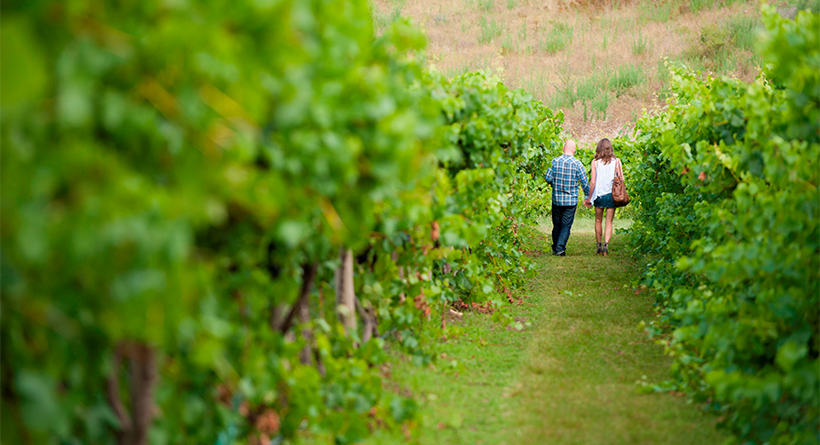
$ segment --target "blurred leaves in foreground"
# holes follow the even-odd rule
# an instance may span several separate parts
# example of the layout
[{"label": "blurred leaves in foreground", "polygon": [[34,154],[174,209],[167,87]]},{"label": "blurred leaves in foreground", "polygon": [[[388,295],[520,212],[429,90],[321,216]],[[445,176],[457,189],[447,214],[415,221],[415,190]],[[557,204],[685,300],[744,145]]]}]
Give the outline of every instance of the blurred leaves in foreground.
[{"label": "blurred leaves in foreground", "polygon": [[[32,1],[3,3],[2,64],[2,319],[0,326],[2,373],[2,441],[10,443],[267,443],[305,434],[326,435],[338,443],[354,442],[378,427],[414,426],[416,402],[382,389],[378,370],[386,343],[411,355],[419,364],[431,361],[432,339],[447,334],[446,325],[433,321],[454,301],[501,306],[528,271],[517,230],[545,205],[541,179],[545,159],[556,152],[561,119],[524,92],[508,90],[497,78],[474,72],[450,81],[421,69],[424,36],[402,21],[375,37],[366,1]],[[346,281],[352,280],[356,305],[336,305]],[[362,326],[341,324],[359,316]]]}]

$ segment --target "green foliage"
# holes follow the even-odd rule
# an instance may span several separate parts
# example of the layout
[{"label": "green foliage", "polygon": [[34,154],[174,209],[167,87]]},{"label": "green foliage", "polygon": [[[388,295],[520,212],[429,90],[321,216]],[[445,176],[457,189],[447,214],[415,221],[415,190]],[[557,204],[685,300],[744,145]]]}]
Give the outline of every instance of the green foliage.
[{"label": "green foliage", "polygon": [[47,79],[45,63],[40,50],[33,41],[31,34],[31,24],[23,20],[16,20],[8,23],[0,29],[0,39],[5,42],[15,41],[15,45],[9,45],[0,55],[0,64],[7,67],[11,66],[20,67],[20,69],[10,70],[5,70],[0,80],[3,94],[0,103],[4,108],[13,106],[32,97],[42,97],[47,86]]},{"label": "green foliage", "polygon": [[644,54],[650,47],[650,43],[648,37],[644,36],[639,32],[634,40],[631,45],[632,53],[639,56]]},{"label": "green foliage", "polygon": [[689,8],[692,13],[697,13],[704,9],[713,9],[716,3],[716,0],[689,0]]},{"label": "green foliage", "polygon": [[600,94],[591,101],[591,119],[606,120],[607,115],[607,111],[610,103],[610,95],[606,93]]},{"label": "green foliage", "polygon": [[602,119],[606,119],[606,114],[610,101],[610,94],[607,88],[607,74],[602,71],[595,71],[593,74],[580,80],[576,83],[567,79],[565,84],[557,90],[556,94],[551,99],[551,107],[556,109],[573,107],[577,102],[581,102],[581,106],[590,113],[585,113],[585,120],[591,120],[595,118]]},{"label": "green foliage", "polygon": [[757,35],[761,30],[762,26],[759,19],[755,17],[746,15],[739,15],[730,19],[726,24],[730,37],[735,45],[740,48],[753,51]]},{"label": "green foliage", "polygon": [[390,2],[392,9],[388,12],[382,13],[376,8],[374,4],[370,3],[372,21],[377,32],[381,32],[386,28],[400,19],[406,2],[406,0],[395,0]]},{"label": "green foliage", "polygon": [[465,0],[464,3],[465,9],[473,9],[484,12],[491,12],[494,7],[494,0]]},{"label": "green foliage", "polygon": [[730,37],[730,31],[724,27],[718,25],[710,24],[702,28],[698,40],[701,52],[700,56],[711,57],[723,50]]},{"label": "green foliage", "polygon": [[596,71],[592,75],[581,80],[575,87],[575,100],[582,101],[590,101],[601,95],[601,93],[605,91],[607,84],[606,75],[600,71]]},{"label": "green foliage", "polygon": [[658,98],[665,102],[671,93],[669,83],[670,79],[669,64],[667,59],[665,58],[658,60],[656,67],[657,77],[661,85],[658,92]]},{"label": "green foliage", "polygon": [[610,77],[608,83],[609,88],[615,91],[618,96],[622,95],[628,90],[642,83],[644,79],[643,72],[639,66],[632,64],[627,64],[618,67]]},{"label": "green foliage", "polygon": [[540,49],[548,54],[553,54],[561,51],[567,47],[572,42],[573,36],[573,27],[570,26],[564,23],[559,22],[552,25],[547,33],[539,41],[539,45]]},{"label": "green foliage", "polygon": [[820,0],[798,0],[794,1],[790,1],[789,3],[794,5],[795,8],[799,11],[803,10],[807,10],[811,12],[816,14],[820,13]]},{"label": "green foliage", "polygon": [[502,54],[507,54],[512,52],[514,47],[511,34],[507,34],[504,38],[501,43],[502,50]]},{"label": "green foliage", "polygon": [[[376,38],[366,1],[129,4],[100,8],[95,2],[41,2],[4,5],[2,39],[18,46],[3,53],[2,152],[2,349],[2,442],[116,443],[130,420],[159,443],[255,443],[292,438],[299,432],[332,435],[338,444],[354,442],[369,434],[375,422],[390,428],[413,421],[415,402],[383,391],[377,371],[387,340],[422,364],[431,360],[419,333],[432,314],[454,301],[502,303],[528,272],[516,230],[547,203],[542,177],[547,158],[556,153],[561,120],[524,91],[509,91],[497,78],[472,73],[450,81],[421,70],[419,53],[425,38],[404,20],[395,22]],[[363,309],[376,315],[381,336],[364,343],[358,330],[347,334],[338,321],[334,283],[340,245],[359,253],[353,282]],[[310,319],[291,329],[282,328],[282,314],[293,310],[304,287]],[[439,225],[441,236],[431,240],[431,227]],[[132,413],[119,412],[118,400]]]},{"label": "green foliage", "polygon": [[673,14],[678,8],[677,0],[668,0],[664,1],[642,1],[640,8],[641,10],[641,18],[645,21],[651,21],[664,23],[669,21]]},{"label": "green foliage", "polygon": [[518,37],[519,41],[524,42],[526,42],[527,38],[527,26],[525,21],[523,22],[522,22],[518,30]]},{"label": "green foliage", "polygon": [[459,193],[439,196],[441,205],[464,218],[457,220],[447,217],[441,220],[441,238],[443,243],[458,249],[453,255],[456,273],[451,276],[442,276],[441,295],[445,301],[463,300],[479,302],[497,298],[494,289],[505,291],[523,285],[522,279],[532,271],[527,258],[522,254],[518,228],[531,223],[541,210],[547,207],[549,196],[543,179],[549,159],[560,152],[559,130],[563,120],[562,113],[556,115],[522,90],[509,91],[497,77],[479,73],[466,74],[450,80],[439,76],[432,85],[432,96],[444,98],[442,105],[448,131],[448,140],[458,151],[439,157]]},{"label": "green foliage", "polygon": [[503,25],[496,22],[495,17],[488,21],[485,15],[480,18],[480,32],[478,38],[478,44],[487,44],[492,42],[496,37],[500,36],[503,30]]},{"label": "green foliage", "polygon": [[[422,71],[406,52],[423,45],[423,36],[402,22],[374,41],[366,2],[194,5],[173,9],[152,5],[100,9],[81,1],[55,15],[58,3],[44,2],[22,8],[4,8],[4,40],[30,42],[29,63],[9,67],[11,89],[22,93],[3,108],[2,145],[3,303],[2,336],[4,443],[27,435],[37,441],[110,443],[121,422],[107,398],[122,398],[126,405],[147,396],[163,415],[152,422],[152,434],[171,442],[212,440],[229,425],[240,437],[291,436],[305,420],[311,429],[340,431],[344,442],[368,433],[366,410],[390,411],[370,364],[378,361],[377,349],[364,346],[353,353],[353,342],[338,333],[334,316],[315,329],[315,347],[325,369],[301,365],[296,354],[305,340],[289,341],[270,326],[272,309],[294,305],[305,264],[319,264],[318,281],[331,281],[335,244],[361,248],[376,230],[385,238],[425,220],[428,201],[412,191],[435,180],[435,166],[428,160],[438,112],[411,87]],[[106,393],[107,380],[128,389],[126,369],[160,373],[155,383],[138,392],[125,389]],[[277,420],[266,427],[258,426],[261,416]],[[244,414],[231,407],[235,402],[245,405]],[[407,311],[385,304],[383,310]]]},{"label": "green foliage", "polygon": [[[605,120],[613,91],[617,94],[623,93],[620,89],[633,80],[627,76],[640,76],[640,70],[636,74],[623,67],[612,75],[602,71],[594,71],[591,75],[576,81],[570,81],[566,75],[563,86],[558,87],[556,92],[550,99],[550,106],[554,109],[570,108],[580,102],[584,110],[584,121],[598,119]],[[619,72],[624,72],[624,75],[619,75]]]},{"label": "green foliage", "polygon": [[721,416],[722,424],[736,436],[736,443],[815,443],[820,416],[817,369],[820,364],[820,322],[816,308],[820,305],[820,202],[817,198],[820,151],[820,42],[816,33],[820,20],[817,14],[799,13],[794,21],[781,18],[770,6],[763,6],[763,21],[767,29],[758,47],[766,66],[766,74],[750,84],[735,79],[700,78],[696,73],[673,66],[670,75],[675,99],[664,114],[644,117],[637,126],[634,140],[620,141],[642,155],[642,164],[632,171],[630,185],[641,198],[630,238],[637,252],[650,254],[653,259],[643,277],[644,283],[654,290],[660,310],[658,317],[647,326],[651,335],[672,332],[659,340],[674,359],[672,388],[684,389]]},{"label": "green foliage", "polygon": [[693,13],[697,13],[705,9],[714,9],[717,7],[724,7],[733,5],[737,3],[743,3],[749,0],[689,0],[689,10]]},{"label": "green foliage", "polygon": [[738,41],[732,37],[730,28],[724,25],[710,24],[702,28],[697,38],[682,53],[683,59],[695,69],[704,71],[708,70],[717,73],[724,73],[732,70],[737,62],[737,54],[733,54],[731,45]]}]

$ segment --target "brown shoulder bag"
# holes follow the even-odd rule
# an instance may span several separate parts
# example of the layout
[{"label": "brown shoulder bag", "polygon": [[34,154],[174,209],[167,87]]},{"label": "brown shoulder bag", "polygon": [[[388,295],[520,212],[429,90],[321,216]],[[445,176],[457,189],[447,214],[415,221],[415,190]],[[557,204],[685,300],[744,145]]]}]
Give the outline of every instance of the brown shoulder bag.
[{"label": "brown shoulder bag", "polygon": [[621,207],[625,206],[630,202],[630,198],[626,190],[622,169],[622,167],[618,159],[619,164],[616,170],[615,176],[613,180],[612,193],[613,200],[616,207]]}]

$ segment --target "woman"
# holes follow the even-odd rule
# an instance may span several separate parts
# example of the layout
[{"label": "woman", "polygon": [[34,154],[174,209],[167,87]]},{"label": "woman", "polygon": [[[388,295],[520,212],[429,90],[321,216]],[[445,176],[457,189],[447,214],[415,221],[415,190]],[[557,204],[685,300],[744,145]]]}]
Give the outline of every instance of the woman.
[{"label": "woman", "polygon": [[[608,244],[611,238],[616,207],[612,195],[612,186],[614,178],[617,175],[623,178],[623,172],[620,160],[615,157],[612,143],[605,137],[597,144],[595,157],[591,165],[591,175],[590,186],[592,190],[589,200],[585,201],[585,205],[589,206],[594,205],[595,209],[595,228],[597,244],[597,253],[608,257]],[[603,231],[604,240],[602,244],[602,221],[606,216],[606,224]]]}]

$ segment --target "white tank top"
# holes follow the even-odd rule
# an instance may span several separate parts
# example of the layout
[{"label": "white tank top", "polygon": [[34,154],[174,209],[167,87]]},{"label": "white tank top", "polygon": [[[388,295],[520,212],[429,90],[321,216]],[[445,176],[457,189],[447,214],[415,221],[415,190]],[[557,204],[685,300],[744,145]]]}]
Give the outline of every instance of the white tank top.
[{"label": "white tank top", "polygon": [[590,197],[590,202],[594,202],[597,197],[603,196],[612,192],[612,185],[615,175],[616,167],[618,162],[617,158],[612,158],[608,164],[604,164],[603,160],[597,160],[596,179],[594,186],[594,189]]}]

